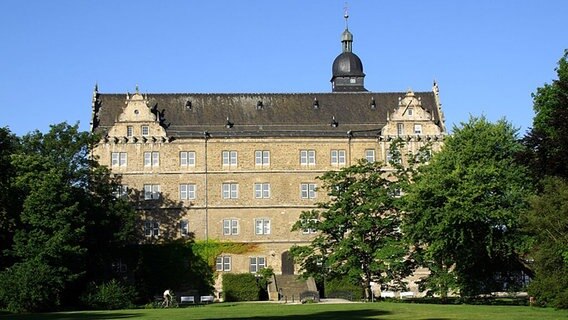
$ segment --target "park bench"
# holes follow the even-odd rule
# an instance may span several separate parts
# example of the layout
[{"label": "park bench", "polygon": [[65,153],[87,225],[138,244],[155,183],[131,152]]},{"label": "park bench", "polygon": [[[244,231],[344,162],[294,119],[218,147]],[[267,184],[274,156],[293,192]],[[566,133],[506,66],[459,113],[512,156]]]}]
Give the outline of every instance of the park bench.
[{"label": "park bench", "polygon": [[181,296],[180,299],[180,304],[184,304],[195,303],[195,297],[193,296]]},{"label": "park bench", "polygon": [[210,303],[214,302],[214,296],[208,295],[206,296],[200,296],[200,302],[203,303]]}]

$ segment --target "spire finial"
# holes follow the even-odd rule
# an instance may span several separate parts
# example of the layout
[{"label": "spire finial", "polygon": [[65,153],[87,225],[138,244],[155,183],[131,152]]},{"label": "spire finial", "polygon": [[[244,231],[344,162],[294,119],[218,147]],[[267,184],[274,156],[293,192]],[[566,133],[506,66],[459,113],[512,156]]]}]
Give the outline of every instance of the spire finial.
[{"label": "spire finial", "polygon": [[349,11],[349,7],[347,2],[345,2],[344,11],[345,27],[347,29],[348,29],[348,25]]},{"label": "spire finial", "polygon": [[137,83],[135,89],[136,93],[139,93],[139,87]]}]

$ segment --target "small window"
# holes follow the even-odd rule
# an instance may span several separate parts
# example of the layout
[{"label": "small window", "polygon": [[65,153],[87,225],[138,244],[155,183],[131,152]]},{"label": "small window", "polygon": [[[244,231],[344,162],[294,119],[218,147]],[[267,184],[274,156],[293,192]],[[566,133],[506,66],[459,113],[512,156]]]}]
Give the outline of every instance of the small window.
[{"label": "small window", "polygon": [[154,152],[144,152],[144,166],[147,167],[158,167],[159,165],[159,152]]},{"label": "small window", "polygon": [[270,151],[266,150],[259,150],[255,151],[255,165],[260,166],[268,166],[270,163]]},{"label": "small window", "polygon": [[345,150],[331,150],[331,164],[334,165],[344,165],[346,162],[346,158],[345,154],[346,154]]},{"label": "small window", "polygon": [[303,165],[315,165],[315,150],[300,150],[300,164]]},{"label": "small window", "polygon": [[224,219],[223,222],[223,235],[238,235],[239,231],[239,224],[237,219]]},{"label": "small window", "polygon": [[413,114],[413,108],[408,108],[407,110],[407,114],[408,116],[412,116]]},{"label": "small window", "polygon": [[180,166],[195,166],[195,152],[193,151],[181,151],[179,155],[180,159]]},{"label": "small window", "polygon": [[149,126],[146,125],[142,125],[141,128],[141,135],[144,136],[149,136]]},{"label": "small window", "polygon": [[131,126],[127,126],[127,132],[126,136],[128,137],[132,137],[133,135],[133,127]]},{"label": "small window", "polygon": [[365,158],[368,162],[372,163],[375,162],[375,150],[373,149],[369,149],[365,150]]},{"label": "small window", "polygon": [[112,152],[111,155],[111,167],[126,167],[127,165],[127,153],[125,152]]},{"label": "small window", "polygon": [[196,184],[180,184],[180,199],[183,200],[192,200],[196,199]]},{"label": "small window", "polygon": [[255,192],[255,198],[259,199],[270,198],[270,184],[268,183],[256,183],[254,184]]},{"label": "small window", "polygon": [[183,237],[185,237],[189,235],[189,221],[184,219],[182,220],[180,220],[180,235]]},{"label": "small window", "polygon": [[262,269],[266,267],[266,262],[265,257],[250,257],[250,266],[249,271],[252,273],[256,273]]},{"label": "small window", "polygon": [[[303,229],[302,232],[304,234],[311,234],[316,233],[316,231],[315,227],[311,227],[311,226]],[[306,219],[308,220],[304,220],[303,222],[309,225],[313,225],[317,224],[318,220],[316,219]]]},{"label": "small window", "polygon": [[268,219],[263,218],[261,219],[255,219],[255,234],[258,235],[266,235],[270,234],[271,230],[270,224],[270,220]]},{"label": "small window", "polygon": [[225,166],[236,166],[237,164],[237,151],[223,151],[222,154],[222,164]]},{"label": "small window", "polygon": [[144,225],[144,232],[146,237],[155,237],[159,236],[159,225],[158,221],[154,220],[145,220]]},{"label": "small window", "polygon": [[314,199],[316,196],[316,186],[315,184],[307,183],[302,183],[301,186],[301,198],[304,199]]},{"label": "small window", "polygon": [[401,161],[400,157],[396,159],[395,160],[394,154],[390,151],[392,150],[387,150],[386,157],[386,162],[387,164],[391,164],[393,162],[397,164],[401,163]]},{"label": "small window", "polygon": [[156,184],[145,184],[144,187],[144,199],[147,200],[152,200],[159,199],[160,197],[160,185]]},{"label": "small window", "polygon": [[229,256],[218,256],[216,259],[216,271],[231,271],[231,257]]},{"label": "small window", "polygon": [[116,198],[126,198],[128,195],[128,186],[126,185],[118,185],[114,191],[113,194],[115,197]]},{"label": "small window", "polygon": [[222,186],[222,193],[223,199],[237,199],[238,197],[238,184],[236,183],[223,183]]},{"label": "small window", "polygon": [[397,123],[397,135],[403,135],[404,133],[404,124],[402,123]]},{"label": "small window", "polygon": [[422,134],[422,125],[420,124],[415,124],[414,127],[414,134],[418,134],[418,135]]}]

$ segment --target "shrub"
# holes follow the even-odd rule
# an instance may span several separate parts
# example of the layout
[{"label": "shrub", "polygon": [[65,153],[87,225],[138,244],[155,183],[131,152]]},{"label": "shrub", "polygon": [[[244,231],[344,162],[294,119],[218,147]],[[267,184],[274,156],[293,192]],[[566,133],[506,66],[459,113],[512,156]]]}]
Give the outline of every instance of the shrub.
[{"label": "shrub", "polygon": [[363,298],[363,290],[361,286],[355,285],[349,281],[349,280],[346,276],[345,278],[341,278],[325,280],[324,286],[325,290],[325,297],[331,296],[335,293],[339,292],[343,293],[347,292],[352,295],[353,300],[359,300]]},{"label": "shrub", "polygon": [[225,302],[234,301],[255,301],[259,300],[260,290],[259,286],[258,286],[256,277],[252,274],[246,273],[248,274],[223,274],[223,293]]},{"label": "shrub", "polygon": [[135,296],[134,289],[131,287],[123,284],[113,279],[111,281],[97,285],[93,283],[89,285],[86,292],[81,299],[88,308],[97,309],[107,309],[105,310],[122,309],[132,307],[132,302]]}]

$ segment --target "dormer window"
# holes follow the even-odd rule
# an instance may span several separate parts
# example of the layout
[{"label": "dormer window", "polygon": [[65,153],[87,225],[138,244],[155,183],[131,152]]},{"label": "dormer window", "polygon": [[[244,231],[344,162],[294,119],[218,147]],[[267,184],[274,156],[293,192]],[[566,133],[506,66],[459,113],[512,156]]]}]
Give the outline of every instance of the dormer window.
[{"label": "dormer window", "polygon": [[141,128],[141,135],[144,136],[149,136],[149,126],[146,125],[142,125]]},{"label": "dormer window", "polygon": [[413,114],[413,108],[408,108],[407,110],[407,114],[408,116],[412,116]]}]

